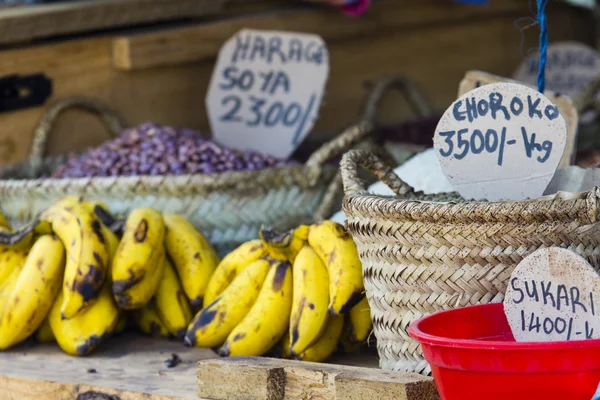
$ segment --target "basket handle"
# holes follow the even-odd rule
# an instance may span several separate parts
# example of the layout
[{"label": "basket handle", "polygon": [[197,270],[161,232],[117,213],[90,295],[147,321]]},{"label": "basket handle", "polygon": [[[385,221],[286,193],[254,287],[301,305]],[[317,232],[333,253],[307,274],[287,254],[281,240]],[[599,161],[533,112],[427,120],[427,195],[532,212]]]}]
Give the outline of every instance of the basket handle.
[{"label": "basket handle", "polygon": [[112,110],[95,100],[81,97],[71,97],[57,102],[50,106],[38,123],[34,131],[32,146],[29,159],[30,164],[34,167],[34,171],[38,171],[41,165],[46,149],[47,140],[58,117],[64,112],[71,109],[78,108],[87,111],[100,117],[108,131],[111,138],[116,136],[122,132],[124,124],[120,117]]},{"label": "basket handle", "polygon": [[390,90],[395,89],[403,93],[409,102],[416,114],[420,116],[427,116],[433,113],[431,106],[419,90],[413,84],[409,79],[403,76],[395,75],[377,80],[375,85],[370,94],[365,105],[361,122],[345,130],[339,136],[323,145],[310,156],[305,165],[323,165],[326,161],[339,155],[375,131],[377,123],[376,120],[377,112],[386,93]]},{"label": "basket handle", "polygon": [[369,194],[363,181],[358,177],[358,167],[362,167],[373,174],[380,180],[386,184],[393,192],[399,196],[405,196],[410,193],[415,193],[414,189],[395,174],[392,168],[384,163],[379,157],[372,152],[365,150],[359,150],[355,149],[348,152],[344,155],[340,164],[340,168],[345,195],[358,195]]},{"label": "basket handle", "polygon": [[363,114],[363,119],[376,123],[377,112],[384,97],[388,90],[395,89],[403,93],[416,115],[422,117],[433,115],[433,108],[429,102],[413,83],[412,81],[404,76],[397,75],[393,75],[381,79],[377,81],[365,106]]}]

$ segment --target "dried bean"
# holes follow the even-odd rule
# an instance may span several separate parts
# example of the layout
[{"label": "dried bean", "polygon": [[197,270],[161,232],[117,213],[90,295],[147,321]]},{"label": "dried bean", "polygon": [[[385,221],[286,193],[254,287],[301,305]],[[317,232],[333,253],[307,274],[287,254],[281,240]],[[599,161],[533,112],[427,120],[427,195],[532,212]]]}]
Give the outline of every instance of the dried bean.
[{"label": "dried bean", "polygon": [[289,161],[279,160],[271,156],[265,156],[253,151],[242,152],[221,146],[207,139],[205,135],[190,129],[181,129],[149,123],[144,123],[136,127],[125,130],[121,135],[80,156],[73,156],[65,163],[57,168],[51,176],[59,178],[72,178],[98,176],[137,175],[152,175],[202,173],[249,170],[290,165]]}]

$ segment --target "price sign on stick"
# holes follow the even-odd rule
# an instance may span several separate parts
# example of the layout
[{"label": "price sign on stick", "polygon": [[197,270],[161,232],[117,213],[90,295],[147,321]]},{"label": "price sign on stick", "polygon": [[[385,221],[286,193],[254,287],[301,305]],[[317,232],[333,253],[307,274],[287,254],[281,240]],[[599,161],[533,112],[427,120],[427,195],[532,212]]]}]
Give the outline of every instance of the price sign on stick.
[{"label": "price sign on stick", "polygon": [[318,35],[244,29],[239,32],[221,48],[206,97],[206,105],[213,134],[218,142],[239,149],[252,149],[286,159],[308,134],[316,121],[329,71],[328,48]]},{"label": "price sign on stick", "polygon": [[567,134],[565,121],[554,104],[536,90],[515,83],[497,83],[483,86],[466,93],[447,109],[437,126],[434,137],[434,147],[444,173],[459,193],[468,199],[496,201],[503,200],[521,200],[541,196],[552,178],[564,152]]},{"label": "price sign on stick", "polygon": [[504,301],[504,310],[515,339],[520,342],[578,340],[600,338],[600,277],[586,260],[570,250],[555,247],[537,250],[522,260],[512,273]]},{"label": "price sign on stick", "polygon": [[[545,68],[545,79],[547,89],[556,92],[568,95],[572,97],[578,94],[595,78],[600,74],[600,53],[584,44],[576,42],[560,42],[549,45],[547,51],[547,60]],[[537,77],[539,66],[539,53],[524,60],[517,69],[514,74],[514,78],[527,84],[536,85]]]}]

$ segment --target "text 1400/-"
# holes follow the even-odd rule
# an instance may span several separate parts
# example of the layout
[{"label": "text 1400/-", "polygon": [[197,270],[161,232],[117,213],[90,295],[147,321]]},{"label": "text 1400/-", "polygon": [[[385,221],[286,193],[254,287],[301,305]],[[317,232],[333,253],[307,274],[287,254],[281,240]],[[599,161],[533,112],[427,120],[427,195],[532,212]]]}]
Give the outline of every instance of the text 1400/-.
[{"label": "text 1400/-", "polygon": [[574,318],[572,317],[567,318],[557,317],[541,317],[532,312],[526,312],[521,309],[521,330],[524,332],[534,332],[538,333],[542,332],[548,335],[556,333],[560,335],[564,335],[564,340],[579,339],[588,339],[592,338],[593,332],[593,328],[591,328],[588,321],[585,320],[584,329],[576,330],[574,332],[573,326]]}]

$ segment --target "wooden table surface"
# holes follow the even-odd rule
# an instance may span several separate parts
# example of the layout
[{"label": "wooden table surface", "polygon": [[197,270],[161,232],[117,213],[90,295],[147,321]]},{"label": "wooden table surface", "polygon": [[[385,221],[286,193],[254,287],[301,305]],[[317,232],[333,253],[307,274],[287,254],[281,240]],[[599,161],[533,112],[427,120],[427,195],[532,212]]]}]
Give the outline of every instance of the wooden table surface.
[{"label": "wooden table surface", "polygon": [[[196,371],[198,361],[219,358],[210,349],[187,348],[178,342],[153,339],[131,332],[112,339],[90,356],[86,357],[75,357],[64,354],[56,344],[37,344],[29,346],[22,346],[0,353],[0,400],[37,400],[76,399],[80,395],[89,391],[96,391],[118,396],[119,400],[142,399],[150,400],[201,399],[196,395],[198,387]],[[377,368],[378,362],[375,352],[362,353],[333,358],[329,361],[337,364]],[[172,368],[167,368],[165,362],[175,352],[182,360],[180,364]],[[84,400],[85,395],[78,398]]]}]

